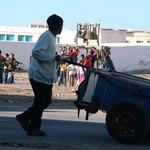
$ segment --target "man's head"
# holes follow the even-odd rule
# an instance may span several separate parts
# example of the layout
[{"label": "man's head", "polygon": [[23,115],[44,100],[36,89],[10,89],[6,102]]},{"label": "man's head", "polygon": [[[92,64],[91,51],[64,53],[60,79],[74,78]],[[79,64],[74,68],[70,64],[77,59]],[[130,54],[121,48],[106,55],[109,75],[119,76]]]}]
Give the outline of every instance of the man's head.
[{"label": "man's head", "polygon": [[7,53],[4,54],[6,55],[4,56],[9,57],[9,54]]},{"label": "man's head", "polygon": [[63,19],[59,16],[55,14],[54,14],[50,16],[49,16],[47,20],[48,27],[51,32],[56,36],[56,35],[61,33],[63,25]]}]

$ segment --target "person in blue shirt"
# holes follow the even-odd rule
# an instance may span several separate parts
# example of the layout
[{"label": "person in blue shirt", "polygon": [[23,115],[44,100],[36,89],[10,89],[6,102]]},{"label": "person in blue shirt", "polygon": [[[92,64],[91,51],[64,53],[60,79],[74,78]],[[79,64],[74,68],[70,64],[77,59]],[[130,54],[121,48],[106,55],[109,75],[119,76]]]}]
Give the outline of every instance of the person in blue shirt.
[{"label": "person in blue shirt", "polygon": [[104,56],[104,60],[103,60],[101,65],[100,68],[101,69],[108,72],[111,71],[115,71],[115,68],[113,62],[110,57],[111,56],[108,55]]}]

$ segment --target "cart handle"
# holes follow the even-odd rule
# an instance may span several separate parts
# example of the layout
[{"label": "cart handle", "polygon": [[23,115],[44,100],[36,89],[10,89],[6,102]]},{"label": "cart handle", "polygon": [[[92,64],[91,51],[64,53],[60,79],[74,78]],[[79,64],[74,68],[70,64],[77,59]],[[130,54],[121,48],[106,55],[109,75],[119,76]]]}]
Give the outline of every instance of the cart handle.
[{"label": "cart handle", "polygon": [[97,69],[93,67],[86,66],[82,64],[72,61],[68,59],[63,59],[64,62],[65,60],[65,62],[79,66],[80,66],[84,69],[85,68],[88,70],[90,70],[95,73],[100,75],[101,74],[106,74],[110,75],[112,71],[110,72],[103,71],[102,69]]}]

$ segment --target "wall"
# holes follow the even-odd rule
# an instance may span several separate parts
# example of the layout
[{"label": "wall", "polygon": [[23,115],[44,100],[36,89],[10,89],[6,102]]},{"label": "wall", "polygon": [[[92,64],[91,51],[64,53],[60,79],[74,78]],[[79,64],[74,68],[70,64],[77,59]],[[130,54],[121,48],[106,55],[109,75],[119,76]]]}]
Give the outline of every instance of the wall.
[{"label": "wall", "polygon": [[69,30],[65,29],[61,31],[63,32],[59,35],[58,35],[60,38],[60,43],[65,44],[75,44],[75,42],[76,30],[70,30],[72,29]]},{"label": "wall", "polygon": [[29,65],[30,58],[32,49],[35,44],[34,43],[30,43],[16,42],[0,42],[0,48],[2,51],[2,55],[5,55],[5,53],[14,53],[16,60],[20,62],[23,62],[23,65],[20,65],[21,68],[27,70]]},{"label": "wall", "polygon": [[[35,44],[36,43],[32,43],[18,42],[0,42],[0,50],[2,50],[2,55],[5,55],[5,53],[11,54],[9,53],[14,53],[15,55],[16,60],[20,62],[22,62],[24,63],[20,65],[21,68],[25,70],[28,70],[30,59],[30,55],[31,57],[32,50]],[[60,47],[61,46],[57,45],[58,48],[56,49],[60,49]]]},{"label": "wall", "polygon": [[126,39],[126,31],[124,30],[114,30],[102,29],[101,32],[101,43],[106,43],[104,42],[113,43],[125,43]]},{"label": "wall", "polygon": [[141,45],[139,44],[134,45],[126,44],[121,44],[117,45],[117,44],[115,45],[109,45],[111,48],[111,57],[113,61],[116,68],[116,70],[123,72],[125,71],[142,70],[146,69],[150,70],[150,44]]},{"label": "wall", "polygon": [[[111,47],[111,57],[113,61],[117,71],[125,71],[137,70],[149,69],[150,71],[150,44],[138,44],[134,45],[128,44],[119,44],[115,43],[115,44],[104,43],[102,44]],[[29,63],[32,49],[35,44],[33,43],[7,42],[0,42],[0,48],[2,51],[3,56],[6,53],[14,53],[17,60],[21,62],[23,62],[23,65],[20,67],[23,67],[24,70],[27,70],[29,66]],[[58,46],[59,48],[59,45]]]}]

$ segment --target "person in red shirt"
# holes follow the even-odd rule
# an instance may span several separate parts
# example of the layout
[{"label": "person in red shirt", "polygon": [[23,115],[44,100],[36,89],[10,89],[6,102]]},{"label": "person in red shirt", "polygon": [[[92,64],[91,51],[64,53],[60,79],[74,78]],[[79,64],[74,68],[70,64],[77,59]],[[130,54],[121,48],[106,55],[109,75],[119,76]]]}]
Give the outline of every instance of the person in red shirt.
[{"label": "person in red shirt", "polygon": [[92,63],[90,57],[91,56],[86,56],[85,59],[84,63],[82,64],[88,67],[92,67]]},{"label": "person in red shirt", "polygon": [[6,60],[4,57],[3,55],[2,57],[2,51],[0,49],[0,83],[4,82],[2,80],[3,69],[4,63]]},{"label": "person in red shirt", "polygon": [[78,58],[77,57],[80,51],[79,48],[71,47],[70,47],[67,54],[68,55],[71,57],[74,62],[77,62]]},{"label": "person in red shirt", "polygon": [[71,46],[69,46],[68,51],[66,55],[70,55],[69,56],[72,54],[73,50]]}]

